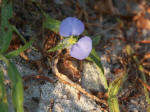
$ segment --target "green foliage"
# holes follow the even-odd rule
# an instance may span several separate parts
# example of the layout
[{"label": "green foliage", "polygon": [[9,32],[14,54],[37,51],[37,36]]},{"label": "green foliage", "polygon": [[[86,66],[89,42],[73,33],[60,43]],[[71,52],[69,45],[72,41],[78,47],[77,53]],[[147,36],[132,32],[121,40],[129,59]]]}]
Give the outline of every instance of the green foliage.
[{"label": "green foliage", "polygon": [[[18,56],[20,53],[24,51],[32,45],[33,41],[32,39],[30,42],[26,42],[25,40],[15,27],[10,24],[9,21],[13,15],[12,5],[12,1],[10,0],[2,0],[1,13],[1,18],[0,35],[0,60],[4,62],[5,62],[6,66],[7,64],[8,75],[11,81],[12,101],[14,106],[15,112],[24,112],[23,107],[24,100],[23,96],[24,96],[23,92],[23,88],[22,79],[17,69],[14,64],[9,61],[8,59],[14,57],[14,56]],[[7,95],[5,88],[4,81],[4,77],[3,72],[1,67],[0,69],[0,112],[8,112],[8,108]],[[8,49],[12,38],[12,34],[14,30],[21,38],[26,44],[20,48],[14,51],[7,53],[6,52]]]},{"label": "green foliage", "polygon": [[8,112],[8,105],[6,93],[4,82],[4,75],[1,67],[0,70],[0,112]]},{"label": "green foliage", "polygon": [[[134,56],[131,55],[133,55],[134,51],[130,45],[127,45],[126,47],[126,51],[129,56],[131,56],[132,56],[133,59],[135,62],[139,71],[142,73],[140,74],[145,84],[146,83],[147,83],[146,77],[144,72],[143,69],[144,69],[142,65],[140,63],[137,56],[136,55]],[[149,93],[146,87],[144,85],[144,92],[146,99],[147,105],[148,103],[147,110],[149,112],[150,112],[150,100]]]},{"label": "green foliage", "polygon": [[95,36],[92,40],[92,44],[93,46],[97,46],[99,43],[101,39],[101,36]]},{"label": "green foliage", "polygon": [[55,19],[52,19],[51,17],[46,14],[45,15],[45,21],[43,23],[43,27],[52,31],[53,31],[57,33],[59,32],[60,23],[61,22]]},{"label": "green foliage", "polygon": [[132,50],[130,45],[127,45],[126,47],[126,51],[129,56],[132,55],[133,50]]},{"label": "green foliage", "polygon": [[124,75],[120,77],[119,77],[112,82],[109,86],[108,91],[108,103],[110,112],[120,112],[119,107],[117,95],[120,88],[123,83],[126,79],[126,76],[128,75]]},{"label": "green foliage", "polygon": [[42,10],[38,4],[37,5],[41,11],[43,15],[45,18],[45,19],[43,23],[43,27],[57,33],[59,32],[59,28],[61,23],[60,21],[52,18]]},{"label": "green foliage", "polygon": [[64,44],[63,43],[59,43],[57,46],[52,48],[47,51],[48,52],[52,52],[63,49]]},{"label": "green foliage", "polygon": [[[133,58],[137,65],[138,69],[141,73],[142,74],[140,74],[142,78],[144,83],[147,83],[146,77],[144,72],[143,69],[144,69],[142,65],[140,64],[138,59],[137,56],[133,56]],[[149,93],[146,87],[144,85],[144,92],[146,99],[147,104],[148,104],[147,108],[147,112],[150,112],[150,100]]]},{"label": "green foliage", "polygon": [[110,112],[120,112],[119,107],[118,100],[117,96],[115,96],[110,98],[109,97],[108,102]]},{"label": "green foliage", "polygon": [[42,10],[39,3],[38,3],[34,0],[31,1],[34,2],[36,5],[40,10],[43,16],[44,16],[43,27],[44,28],[48,29],[56,33],[60,32],[59,31],[59,29],[61,22],[60,21],[52,18],[46,13]]},{"label": "green foliage", "polygon": [[12,29],[10,24],[9,23],[9,19],[13,16],[12,3],[10,0],[4,0],[2,1],[1,14],[1,23],[0,32],[1,30],[0,35],[0,44],[1,42],[0,47],[0,53],[1,53],[5,52],[8,48],[9,47],[12,36]]},{"label": "green foliage", "polygon": [[[8,70],[8,75],[11,81],[12,91],[12,99],[14,107],[16,112],[23,112],[23,99],[24,101],[23,96],[23,90],[22,79],[18,71],[17,70],[17,69],[13,63],[9,62],[9,60],[5,57],[2,55],[0,55],[0,60],[4,61],[6,63]],[[6,96],[6,93],[5,94]]]},{"label": "green foliage", "polygon": [[28,42],[23,46],[14,51],[8,52],[10,53],[5,54],[6,58],[11,58],[19,55],[19,54],[27,49],[32,45],[33,41],[34,40],[32,40]]},{"label": "green foliage", "polygon": [[97,66],[98,70],[100,74],[100,78],[103,85],[106,90],[108,89],[107,81],[105,75],[104,76],[104,71],[103,67],[101,63],[101,61],[98,54],[97,53],[94,48],[93,48],[89,56],[90,57],[85,58],[88,60],[94,62]]},{"label": "green foliage", "polygon": [[21,39],[25,44],[26,42],[26,41],[23,36],[22,36],[18,30],[15,26],[11,25],[12,30],[17,33],[17,34]]},{"label": "green foliage", "polygon": [[24,98],[23,92],[23,88],[22,79],[14,64],[10,62],[8,66],[8,73],[10,80],[11,78],[12,84],[12,98],[14,107],[16,111],[17,112],[23,112],[24,111],[23,108],[23,103],[24,99],[23,96]]}]

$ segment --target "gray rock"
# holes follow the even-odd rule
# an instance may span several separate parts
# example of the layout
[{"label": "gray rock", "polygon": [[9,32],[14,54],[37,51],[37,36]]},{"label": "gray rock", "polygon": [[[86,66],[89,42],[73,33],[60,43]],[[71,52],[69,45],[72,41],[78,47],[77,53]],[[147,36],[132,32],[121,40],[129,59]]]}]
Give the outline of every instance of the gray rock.
[{"label": "gray rock", "polygon": [[100,106],[95,103],[96,102],[89,99],[85,96],[81,94],[80,99],[78,99],[78,91],[75,89],[67,85],[65,85],[59,82],[58,82],[54,85],[47,83],[41,86],[41,98],[39,106],[38,112],[47,112],[50,108],[50,100],[53,99],[54,101],[53,107],[52,110],[54,112],[95,112],[101,112],[100,108],[101,108]]},{"label": "gray rock", "polygon": [[100,76],[96,66],[96,64],[88,62],[85,62],[83,66],[82,81],[81,79],[82,87],[85,88],[87,90],[99,91],[103,91],[103,89],[104,89],[102,84],[100,80]]}]

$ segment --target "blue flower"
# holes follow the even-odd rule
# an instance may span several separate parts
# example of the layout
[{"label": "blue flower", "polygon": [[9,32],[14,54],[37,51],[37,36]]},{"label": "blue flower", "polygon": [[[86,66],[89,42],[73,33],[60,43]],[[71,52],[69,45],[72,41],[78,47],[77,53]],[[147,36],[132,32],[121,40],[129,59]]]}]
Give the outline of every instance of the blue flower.
[{"label": "blue flower", "polygon": [[78,19],[74,17],[68,17],[62,21],[60,27],[59,32],[61,36],[68,37],[74,35],[72,36],[77,36],[81,34],[84,30],[84,24]]},{"label": "blue flower", "polygon": [[70,51],[70,55],[73,57],[77,59],[82,60],[89,56],[90,53],[92,49],[92,41],[90,37],[86,36],[85,36],[80,39],[79,40],[76,44],[73,45]]},{"label": "blue flower", "polygon": [[[68,44],[70,47],[70,45],[72,46],[70,50],[70,55],[75,58],[81,60],[82,60],[89,56],[90,53],[92,49],[92,41],[90,37],[86,36],[83,37],[79,39],[77,43],[74,43],[77,41],[72,37],[75,36],[79,36],[84,30],[84,24],[78,19],[74,17],[69,17],[65,19],[64,19],[61,24],[60,27],[59,31],[60,35],[64,37],[67,37],[72,36],[68,39],[67,40],[68,43],[64,44],[68,47]],[[65,40],[64,43],[66,42]],[[73,44],[75,45],[72,45]]]}]

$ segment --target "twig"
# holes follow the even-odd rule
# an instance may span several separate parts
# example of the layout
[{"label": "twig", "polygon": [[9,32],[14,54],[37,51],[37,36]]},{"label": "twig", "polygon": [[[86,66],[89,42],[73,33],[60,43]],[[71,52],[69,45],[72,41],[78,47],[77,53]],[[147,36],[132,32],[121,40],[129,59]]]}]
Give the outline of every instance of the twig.
[{"label": "twig", "polygon": [[52,70],[53,72],[58,78],[61,82],[70,86],[78,90],[79,91],[92,99],[93,99],[98,102],[101,103],[106,104],[104,105],[108,106],[107,102],[104,100],[102,100],[95,96],[91,94],[86,91],[85,92],[85,88],[84,90],[80,85],[76,84],[71,81],[64,75],[60,73],[59,72],[57,68],[58,58],[57,58],[52,61],[52,64],[48,58],[48,60],[50,65],[52,65]]},{"label": "twig", "polygon": [[150,86],[139,78],[138,77],[138,81],[145,87],[150,91]]},{"label": "twig", "polygon": [[50,82],[50,83],[54,83],[54,81],[48,77],[40,75],[31,75],[23,77],[23,80],[26,81],[32,79],[38,79]]}]

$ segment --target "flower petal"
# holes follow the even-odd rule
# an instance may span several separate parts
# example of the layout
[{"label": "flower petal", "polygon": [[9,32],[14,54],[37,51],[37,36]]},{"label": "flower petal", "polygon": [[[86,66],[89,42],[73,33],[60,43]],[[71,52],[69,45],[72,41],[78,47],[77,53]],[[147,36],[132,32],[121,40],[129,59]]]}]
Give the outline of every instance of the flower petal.
[{"label": "flower petal", "polygon": [[84,24],[78,19],[74,17],[68,17],[62,21],[60,27],[59,32],[61,36],[67,37],[72,35],[77,36],[81,34],[84,30]]},{"label": "flower petal", "polygon": [[73,45],[70,51],[70,55],[75,58],[81,60],[85,59],[87,56],[88,58],[88,56],[90,53],[92,49],[92,41],[90,37],[86,36],[85,36],[80,39],[79,40],[75,45]]}]

